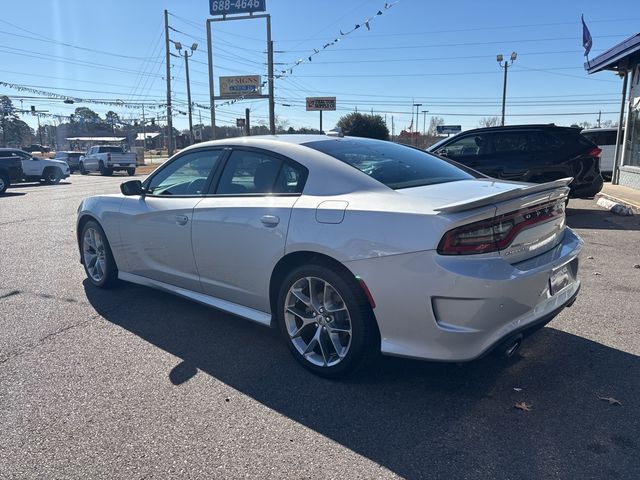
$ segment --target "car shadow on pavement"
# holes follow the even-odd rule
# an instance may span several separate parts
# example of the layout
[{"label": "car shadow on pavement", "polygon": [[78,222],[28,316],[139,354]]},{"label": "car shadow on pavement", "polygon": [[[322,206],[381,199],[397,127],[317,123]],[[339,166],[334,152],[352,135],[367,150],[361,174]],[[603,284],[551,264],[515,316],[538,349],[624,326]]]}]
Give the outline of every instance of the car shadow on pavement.
[{"label": "car shadow on pavement", "polygon": [[[91,304],[103,318],[181,359],[166,376],[178,388],[196,375],[208,374],[275,411],[406,478],[639,478],[640,426],[640,361],[639,357],[548,327],[528,339],[516,359],[506,362],[490,356],[467,364],[434,363],[384,357],[371,369],[340,382],[318,378],[300,367],[289,353],[278,332],[222,312],[140,286],[124,284],[113,291],[98,290],[85,280],[85,293]],[[514,407],[520,401],[528,404],[529,412]],[[612,404],[598,397],[618,399],[623,405]],[[212,405],[228,399],[212,399]]]},{"label": "car shadow on pavement", "polygon": [[8,188],[14,189],[19,188],[40,187],[53,187],[59,185],[72,185],[72,183],[68,181],[61,181],[54,184],[50,184],[43,182],[24,182],[13,184]]},{"label": "car shadow on pavement", "polygon": [[631,230],[640,231],[640,216],[636,215],[630,216],[623,216],[617,215],[607,210],[599,209],[587,209],[583,208],[577,209],[572,209],[570,205],[566,211],[566,215],[567,225],[572,228],[599,230]]},{"label": "car shadow on pavement", "polygon": [[[0,198],[5,197],[19,196],[23,196],[26,195],[26,192],[17,192],[7,191],[1,194],[0,193]],[[14,186],[12,186],[9,188],[14,188]]]}]

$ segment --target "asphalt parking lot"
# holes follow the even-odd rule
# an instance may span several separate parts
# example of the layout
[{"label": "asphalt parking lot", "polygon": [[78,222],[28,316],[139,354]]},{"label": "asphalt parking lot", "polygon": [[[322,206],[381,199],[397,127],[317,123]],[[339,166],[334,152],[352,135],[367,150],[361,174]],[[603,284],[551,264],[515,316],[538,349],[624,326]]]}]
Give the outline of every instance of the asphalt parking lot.
[{"label": "asphalt parking lot", "polygon": [[[576,303],[524,344],[516,358],[507,362],[490,357],[464,365],[382,358],[372,370],[340,383],[314,377],[298,366],[274,330],[147,288],[126,284],[108,292],[96,289],[86,281],[75,243],[75,213],[80,200],[90,194],[115,193],[126,177],[74,176],[56,186],[22,185],[12,188],[0,200],[0,478],[328,478],[605,478],[640,479],[640,268],[640,217],[618,217],[597,207],[592,200],[571,200],[567,221],[587,242],[581,260],[582,291]],[[531,406],[528,412],[513,407],[519,401]],[[600,398],[616,399],[621,405]]]}]

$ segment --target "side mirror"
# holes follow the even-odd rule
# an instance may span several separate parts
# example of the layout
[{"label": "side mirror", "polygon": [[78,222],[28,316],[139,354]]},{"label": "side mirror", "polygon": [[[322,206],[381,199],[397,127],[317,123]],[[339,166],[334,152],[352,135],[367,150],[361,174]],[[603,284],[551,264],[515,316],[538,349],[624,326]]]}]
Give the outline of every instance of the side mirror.
[{"label": "side mirror", "polygon": [[438,151],[437,150],[437,154],[441,156],[446,157],[448,156],[448,152],[446,148],[443,148]]},{"label": "side mirror", "polygon": [[143,189],[142,184],[140,180],[131,180],[121,184],[120,187],[122,194],[126,196],[143,195],[145,194],[145,190]]}]

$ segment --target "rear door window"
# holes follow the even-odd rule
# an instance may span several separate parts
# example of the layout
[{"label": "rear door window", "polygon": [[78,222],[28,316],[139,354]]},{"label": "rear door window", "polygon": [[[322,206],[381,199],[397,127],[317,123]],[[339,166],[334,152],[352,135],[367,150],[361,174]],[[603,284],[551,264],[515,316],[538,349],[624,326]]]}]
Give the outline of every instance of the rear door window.
[{"label": "rear door window", "polygon": [[304,168],[291,162],[286,162],[282,159],[261,151],[238,150],[232,152],[221,174],[215,193],[223,195],[250,194],[268,194],[301,193],[306,175]]}]

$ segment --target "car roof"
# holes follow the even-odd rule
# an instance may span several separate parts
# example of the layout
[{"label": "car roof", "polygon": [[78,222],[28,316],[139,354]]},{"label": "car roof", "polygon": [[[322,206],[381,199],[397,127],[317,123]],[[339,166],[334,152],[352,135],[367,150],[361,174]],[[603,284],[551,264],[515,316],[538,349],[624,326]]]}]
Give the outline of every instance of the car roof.
[{"label": "car roof", "polygon": [[197,144],[198,146],[211,145],[219,145],[232,144],[236,145],[240,143],[247,144],[278,142],[301,145],[307,143],[318,141],[329,141],[343,138],[352,139],[363,139],[360,137],[341,137],[321,135],[303,134],[285,134],[283,135],[263,135],[244,137],[234,137],[204,142]]},{"label": "car roof", "polygon": [[[617,131],[618,129],[617,127],[607,128],[609,127],[605,128],[592,128],[584,129],[580,132],[583,133],[602,132],[606,132]],[[624,126],[623,125],[622,130],[624,130]]]},{"label": "car roof", "polygon": [[23,150],[17,148],[7,147],[0,147],[0,152],[18,152],[26,154],[26,155],[30,155],[30,153]]},{"label": "car roof", "polygon": [[538,130],[541,129],[558,130],[556,129],[578,131],[581,129],[578,127],[562,126],[558,126],[552,123],[550,124],[529,124],[511,125],[488,127],[483,127],[464,131],[457,135],[472,133],[482,133],[493,132],[508,131],[528,129],[534,129]]}]

